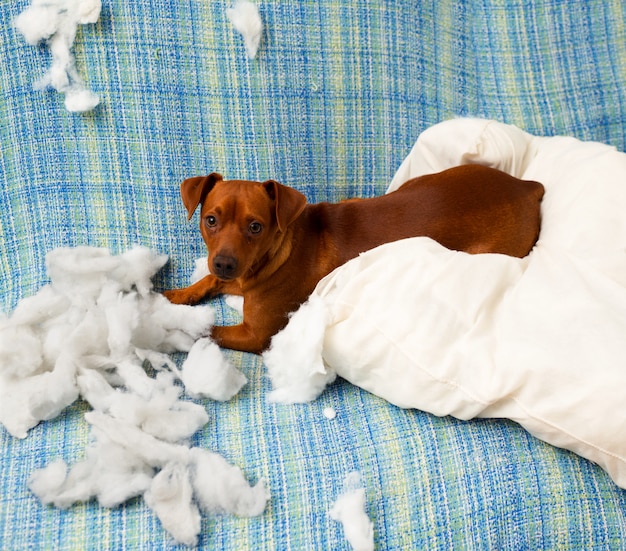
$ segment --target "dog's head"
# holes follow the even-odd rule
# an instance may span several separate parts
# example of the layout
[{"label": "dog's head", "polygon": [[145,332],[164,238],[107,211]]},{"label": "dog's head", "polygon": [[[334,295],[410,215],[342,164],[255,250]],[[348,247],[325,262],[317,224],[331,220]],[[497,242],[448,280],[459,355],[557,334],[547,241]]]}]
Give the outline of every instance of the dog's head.
[{"label": "dog's head", "polygon": [[208,262],[211,273],[223,280],[237,279],[253,272],[264,259],[276,252],[289,226],[302,212],[306,204],[306,197],[296,190],[282,185],[275,181],[256,182],[239,180],[224,181],[220,174],[213,173],[207,176],[187,179],[181,185],[181,195],[190,219],[199,204],[201,206],[201,233],[209,251]]}]

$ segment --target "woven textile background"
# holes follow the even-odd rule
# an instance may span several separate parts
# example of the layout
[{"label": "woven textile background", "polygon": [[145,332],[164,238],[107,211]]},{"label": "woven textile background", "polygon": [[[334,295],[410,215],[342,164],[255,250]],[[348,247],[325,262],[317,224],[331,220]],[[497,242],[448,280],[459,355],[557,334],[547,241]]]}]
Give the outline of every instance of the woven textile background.
[{"label": "woven textile background", "polygon": [[[51,63],[48,48],[29,46],[10,24],[29,2],[4,0],[0,5],[0,306],[7,313],[46,283],[44,255],[54,247],[90,244],[121,252],[138,243],[170,255],[170,263],[157,278],[157,288],[185,285],[203,246],[195,222],[188,223],[177,189],[182,178],[217,171],[230,178],[275,179],[304,191],[311,201],[380,194],[423,129],[454,116],[482,116],[512,123],[537,135],[565,134],[626,148],[626,7],[619,0],[488,0],[467,2],[452,0],[258,0],[265,28],[258,57],[248,60],[242,42],[225,15],[231,0],[104,0],[98,23],[80,27],[74,49],[79,73],[103,101],[94,111],[82,115],[66,112],[59,93],[31,89]],[[200,545],[208,549],[349,550],[340,526],[327,515],[346,473],[361,470],[378,549],[617,549],[626,547],[626,494],[589,462],[535,440],[510,421],[463,422],[400,409],[340,381],[309,406],[277,406],[266,402],[269,385],[259,357],[230,351],[229,357],[248,375],[249,385],[230,403],[205,403],[212,420],[192,443],[221,453],[254,481],[265,476],[273,493],[265,514],[257,518],[205,517]],[[76,404],[60,417],[38,426],[21,442],[0,429],[0,549],[171,549],[176,547],[141,499],[109,511],[91,502],[63,511],[41,506],[27,488],[29,473],[60,456],[70,463],[82,457],[88,438],[84,404]],[[234,313],[217,301],[218,314],[229,322]],[[321,412],[331,405],[338,417],[328,421]]]}]

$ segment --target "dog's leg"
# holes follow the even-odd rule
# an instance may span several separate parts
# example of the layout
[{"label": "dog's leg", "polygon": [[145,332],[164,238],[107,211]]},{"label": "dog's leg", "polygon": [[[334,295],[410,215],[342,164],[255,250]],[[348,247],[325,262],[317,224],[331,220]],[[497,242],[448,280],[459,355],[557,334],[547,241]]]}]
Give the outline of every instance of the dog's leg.
[{"label": "dog's leg", "polygon": [[219,294],[232,294],[241,295],[242,291],[238,283],[234,282],[225,282],[212,275],[208,275],[186,288],[170,290],[163,293],[166,298],[175,304],[186,304],[191,305],[196,304],[204,299],[213,297]]},{"label": "dog's leg", "polygon": [[[243,322],[238,325],[224,326],[213,326],[211,336],[221,347],[259,354],[269,347],[272,336],[287,324],[288,316],[285,312],[285,303],[278,300],[272,300],[271,292],[263,291],[263,295],[267,300],[263,301],[252,291],[248,290],[245,297]],[[286,293],[283,289],[276,290],[283,299]],[[291,300],[287,300],[287,304],[292,304]]]},{"label": "dog's leg", "polygon": [[211,331],[211,336],[220,347],[260,354],[269,346],[271,335],[264,334],[260,335],[256,332],[245,322],[238,325],[230,326],[214,326]]}]

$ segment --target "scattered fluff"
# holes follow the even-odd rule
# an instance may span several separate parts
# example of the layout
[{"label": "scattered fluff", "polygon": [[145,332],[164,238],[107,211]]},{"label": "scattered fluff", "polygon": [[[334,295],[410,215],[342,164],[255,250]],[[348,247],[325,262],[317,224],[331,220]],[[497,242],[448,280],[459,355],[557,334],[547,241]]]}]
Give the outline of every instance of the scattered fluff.
[{"label": "scattered fluff", "polygon": [[143,495],[146,503],[155,513],[166,530],[180,543],[195,547],[201,528],[201,520],[198,505],[206,513],[227,513],[242,516],[255,516],[262,513],[270,496],[263,479],[254,486],[249,485],[240,469],[229,464],[219,454],[198,448],[192,448],[155,438],[131,423],[116,419],[109,415],[94,411],[85,415],[92,428],[92,444],[88,450],[86,459],[69,469],[61,459],[34,473],[28,485],[43,503],[66,508],[77,502],[96,498],[103,507],[114,507],[133,497]]},{"label": "scattered fluff", "polygon": [[220,401],[230,400],[247,382],[245,375],[225,359],[217,344],[208,338],[198,340],[189,352],[183,365],[180,377],[189,393],[196,397],[204,397]]},{"label": "scattered fluff", "polygon": [[262,356],[274,389],[269,395],[269,400],[282,403],[295,403],[308,402],[318,397],[328,384],[335,380],[336,374],[323,363],[322,350],[327,322],[327,311],[323,299],[313,294],[291,317],[288,325],[272,339],[270,348]]},{"label": "scattered fluff", "polygon": [[195,546],[200,529],[201,518],[199,510],[193,501],[193,491],[185,465],[177,463],[170,463],[157,474],[152,481],[151,485],[144,497],[147,504],[157,515],[164,527],[179,542],[189,546]]},{"label": "scattered fluff", "polygon": [[208,331],[214,320],[214,312],[208,307],[195,308],[172,304],[160,294],[151,291],[151,277],[167,262],[167,257],[153,254],[149,250],[140,248],[116,257],[104,249],[79,247],[71,249],[56,249],[47,255],[46,264],[51,283],[34,296],[21,301],[11,317],[0,321],[0,421],[13,436],[25,437],[27,431],[40,421],[52,418],[79,397],[78,377],[95,368],[110,380],[147,399],[153,394],[154,382],[144,372],[145,349],[160,353],[189,350],[197,339]]},{"label": "scattered fluff", "polygon": [[263,478],[254,486],[249,485],[240,469],[231,465],[219,454],[198,448],[193,448],[190,452],[190,460],[191,478],[194,490],[194,495],[203,511],[214,514],[230,513],[242,517],[251,517],[260,515],[264,510],[270,495]]},{"label": "scattered fluff", "polygon": [[101,0],[32,0],[32,4],[23,11],[14,21],[14,25],[23,36],[28,44],[35,46],[42,42],[46,42],[52,55],[52,65],[42,79],[33,84],[36,90],[51,87],[65,95],[65,105],[68,110],[74,112],[86,112],[97,106],[99,102],[99,97],[86,88],[75,67],[75,61],[71,51],[79,24],[95,23],[99,17],[101,9]]},{"label": "scattered fluff", "polygon": [[[43,77],[34,83],[34,88],[38,90],[50,87],[65,95],[65,107],[69,112],[86,112],[95,108],[100,102],[100,98],[86,87],[76,68],[74,56],[70,53],[76,37],[78,25],[92,24],[97,22],[101,11],[101,0],[32,0],[32,2],[13,22],[28,44],[35,46],[43,42],[49,47],[52,57],[52,64]],[[258,8],[254,3],[247,0],[238,0],[233,7],[226,10],[227,16],[236,30],[243,36],[246,52],[251,59],[257,55],[263,30],[263,25]]]},{"label": "scattered fluff", "polygon": [[366,512],[366,501],[365,490],[362,486],[360,472],[352,472],[345,477],[343,493],[336,500],[329,513],[332,519],[342,523],[345,536],[354,551],[370,551],[374,550],[373,525]]},{"label": "scattered fluff", "polygon": [[[28,430],[42,420],[51,419],[81,396],[94,410],[84,415],[91,426],[91,442],[84,460],[70,467],[58,460],[31,475],[30,487],[43,503],[63,507],[95,498],[104,507],[113,507],[142,494],[170,534],[181,543],[194,546],[201,527],[196,502],[205,510],[245,515],[261,514],[269,497],[262,481],[251,489],[240,471],[215,454],[204,450],[190,450],[186,442],[209,421],[203,406],[180,399],[184,389],[175,380],[180,377],[190,394],[226,400],[235,395],[246,381],[246,377],[227,362],[217,344],[202,336],[208,332],[215,318],[212,308],[175,305],[153,290],[151,278],[165,263],[168,257],[156,255],[147,249],[139,247],[117,257],[103,249],[80,247],[71,249],[56,249],[47,255],[46,264],[51,281],[34,296],[22,300],[10,317],[0,319],[0,421],[13,436],[25,438]],[[192,352],[180,371],[168,354],[175,351]],[[145,367],[151,367],[157,375],[149,376]],[[211,466],[207,473],[198,465]]]},{"label": "scattered fluff", "polygon": [[95,410],[107,413],[115,418],[133,425],[153,436],[168,442],[176,442],[188,439],[209,421],[205,408],[197,404],[179,400],[182,389],[174,385],[172,375],[165,372],[159,373],[155,379],[150,378],[141,370],[145,379],[144,392],[138,392],[135,384],[135,392],[121,389],[114,389],[101,374],[93,370],[87,370],[77,379],[81,394]]},{"label": "scattered fluff", "polygon": [[195,259],[194,264],[194,270],[191,276],[191,283],[196,282],[210,274],[208,267],[207,255],[199,258]]},{"label": "scattered fluff", "polygon": [[225,300],[226,304],[243,316],[243,310],[244,300],[243,296],[233,295],[226,295]]},{"label": "scattered fluff", "polygon": [[227,16],[237,31],[243,36],[245,45],[246,51],[250,59],[254,59],[258,51],[263,30],[263,25],[258,8],[253,2],[246,0],[238,0],[233,7],[226,10]]}]

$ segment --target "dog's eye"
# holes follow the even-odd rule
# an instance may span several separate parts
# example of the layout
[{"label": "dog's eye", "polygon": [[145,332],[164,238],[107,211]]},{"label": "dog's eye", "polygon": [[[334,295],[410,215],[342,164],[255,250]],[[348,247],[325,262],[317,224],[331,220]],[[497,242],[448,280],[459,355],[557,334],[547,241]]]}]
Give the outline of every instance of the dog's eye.
[{"label": "dog's eye", "polygon": [[249,226],[249,232],[253,234],[257,234],[261,232],[263,228],[262,224],[258,222],[252,222]]},{"label": "dog's eye", "polygon": [[217,223],[217,220],[215,216],[214,216],[211,215],[206,217],[205,222],[208,227],[215,227]]}]

